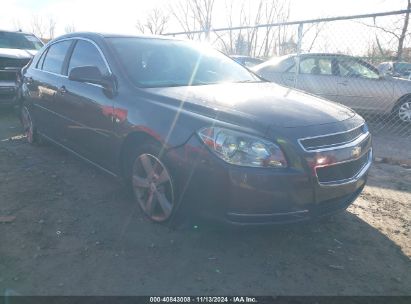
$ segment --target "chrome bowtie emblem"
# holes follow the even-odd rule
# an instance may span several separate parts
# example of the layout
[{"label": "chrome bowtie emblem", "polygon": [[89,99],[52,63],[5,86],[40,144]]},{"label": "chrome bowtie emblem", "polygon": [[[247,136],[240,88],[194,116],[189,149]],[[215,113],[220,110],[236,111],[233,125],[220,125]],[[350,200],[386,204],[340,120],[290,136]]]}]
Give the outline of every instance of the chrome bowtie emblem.
[{"label": "chrome bowtie emblem", "polygon": [[362,149],[360,146],[358,146],[354,148],[353,149],[351,152],[351,156],[355,158],[359,157],[361,153]]}]

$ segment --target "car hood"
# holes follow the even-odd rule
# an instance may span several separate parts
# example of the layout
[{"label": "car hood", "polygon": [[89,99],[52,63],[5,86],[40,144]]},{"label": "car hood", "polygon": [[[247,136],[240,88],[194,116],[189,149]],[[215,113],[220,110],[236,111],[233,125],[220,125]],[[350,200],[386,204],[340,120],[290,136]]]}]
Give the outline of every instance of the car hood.
[{"label": "car hood", "polygon": [[276,84],[263,82],[264,83],[240,83],[177,87],[161,88],[154,88],[146,89],[151,93],[183,101],[197,106],[196,109],[201,111],[201,108],[211,108],[220,112],[229,112],[240,119],[248,118],[268,126],[289,127],[298,127],[334,123],[348,119],[354,116],[355,112],[344,106],[292,89],[283,87]]},{"label": "car hood", "polygon": [[36,50],[16,49],[4,48],[0,48],[0,57],[6,58],[21,59],[29,59],[33,57],[37,52]]}]

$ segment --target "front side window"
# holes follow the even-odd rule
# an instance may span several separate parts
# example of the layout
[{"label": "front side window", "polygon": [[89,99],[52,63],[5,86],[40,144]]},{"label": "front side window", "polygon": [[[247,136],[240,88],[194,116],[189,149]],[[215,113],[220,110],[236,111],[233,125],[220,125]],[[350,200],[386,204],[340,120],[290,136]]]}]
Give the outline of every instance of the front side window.
[{"label": "front side window", "polygon": [[0,48],[18,49],[37,50],[43,47],[43,43],[39,39],[33,35],[16,32],[0,32]]},{"label": "front side window", "polygon": [[370,67],[363,63],[358,60],[356,60],[349,58],[340,58],[339,60],[338,58],[338,63],[340,74],[341,76],[346,77],[358,77],[370,79],[378,79],[379,75],[378,70],[370,68]]},{"label": "front side window", "polygon": [[115,38],[107,38],[108,42],[112,46],[124,69],[133,82],[137,85],[143,87],[159,87],[180,86],[203,85],[232,82],[250,82],[261,81],[260,79],[241,65],[217,51],[211,48],[202,46],[198,46],[190,42],[161,39],[124,37],[119,38]]},{"label": "front side window", "polygon": [[327,58],[315,57],[308,57],[310,58],[305,58],[301,60],[300,65],[300,74],[325,75],[332,75],[332,64],[331,59]]},{"label": "front side window", "polygon": [[394,71],[398,73],[403,74],[407,73],[409,74],[411,70],[411,64],[409,63],[403,62],[399,62],[401,63],[394,63]]},{"label": "front side window", "polygon": [[67,41],[58,42],[50,46],[48,50],[42,66],[42,70],[58,74],[62,74],[62,69],[64,61],[65,58],[68,50],[72,42],[71,40],[67,40]]},{"label": "front side window", "polygon": [[109,72],[107,67],[100,53],[96,47],[91,43],[87,41],[82,40],[78,40],[74,48],[72,55],[70,59],[68,70],[69,74],[74,67],[89,66],[94,66],[98,68],[103,75],[107,75]]}]

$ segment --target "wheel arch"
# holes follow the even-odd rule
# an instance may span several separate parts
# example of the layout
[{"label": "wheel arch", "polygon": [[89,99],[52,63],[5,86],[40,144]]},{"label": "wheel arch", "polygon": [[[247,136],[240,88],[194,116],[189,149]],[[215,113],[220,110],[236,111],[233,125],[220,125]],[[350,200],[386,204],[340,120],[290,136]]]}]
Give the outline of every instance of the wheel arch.
[{"label": "wheel arch", "polygon": [[410,101],[411,99],[411,93],[406,93],[408,94],[405,94],[398,99],[394,105],[391,110],[391,114],[395,114],[395,112],[401,104],[404,101],[409,99]]},{"label": "wheel arch", "polygon": [[162,144],[161,140],[155,136],[143,131],[133,131],[127,134],[121,145],[120,151],[118,156],[119,172],[122,177],[126,177],[127,168],[126,167],[128,158],[133,150],[137,147],[148,141],[152,141],[157,143]]}]

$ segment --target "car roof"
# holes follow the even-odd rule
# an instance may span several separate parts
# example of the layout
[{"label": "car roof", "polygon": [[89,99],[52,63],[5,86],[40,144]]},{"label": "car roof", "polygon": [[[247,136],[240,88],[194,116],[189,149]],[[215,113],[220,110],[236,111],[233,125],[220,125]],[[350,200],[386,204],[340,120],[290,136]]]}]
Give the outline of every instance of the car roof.
[{"label": "car roof", "polygon": [[181,41],[184,39],[178,39],[170,36],[154,35],[133,35],[115,34],[109,33],[89,32],[75,32],[67,34],[57,37],[55,41],[68,38],[76,38],[76,37],[92,39],[92,40],[96,40],[104,38],[132,38],[151,39],[172,40]]},{"label": "car roof", "polygon": [[[302,53],[299,55],[303,57],[310,56],[315,56],[334,57],[356,57],[354,56],[344,54],[334,53]],[[295,52],[294,54],[290,54],[289,56],[297,56],[297,54]]]}]

